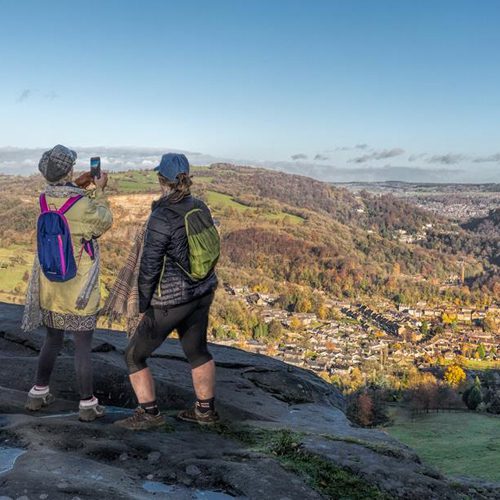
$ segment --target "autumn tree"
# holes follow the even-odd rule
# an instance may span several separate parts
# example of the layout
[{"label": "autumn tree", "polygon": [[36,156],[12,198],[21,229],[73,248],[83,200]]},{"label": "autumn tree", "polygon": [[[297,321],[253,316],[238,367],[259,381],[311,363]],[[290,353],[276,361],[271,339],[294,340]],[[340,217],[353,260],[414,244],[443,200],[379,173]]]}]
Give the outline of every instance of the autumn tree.
[{"label": "autumn tree", "polygon": [[498,320],[495,318],[493,314],[489,313],[484,316],[485,317],[483,321],[483,327],[485,331],[495,333],[499,333],[500,329]]},{"label": "autumn tree", "polygon": [[269,323],[268,328],[268,335],[269,339],[273,340],[277,340],[281,337],[283,333],[283,329],[281,323],[274,319]]},{"label": "autumn tree", "polygon": [[437,408],[439,403],[439,386],[435,383],[421,383],[410,391],[409,392],[410,405],[413,409],[427,412],[432,409]]},{"label": "autumn tree", "polygon": [[367,427],[372,424],[373,412],[373,404],[372,399],[368,393],[364,392],[358,396],[357,405],[357,412],[358,410],[357,419],[361,426]]},{"label": "autumn tree", "polygon": [[454,364],[449,366],[446,370],[444,374],[444,380],[449,386],[453,387],[457,387],[461,385],[466,379],[466,373],[458,364]]}]

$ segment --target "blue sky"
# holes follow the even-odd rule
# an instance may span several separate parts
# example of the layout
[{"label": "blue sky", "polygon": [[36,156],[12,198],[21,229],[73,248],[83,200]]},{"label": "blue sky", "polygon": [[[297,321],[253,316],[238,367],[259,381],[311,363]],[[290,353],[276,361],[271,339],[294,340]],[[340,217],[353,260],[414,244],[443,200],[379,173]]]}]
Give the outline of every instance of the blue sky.
[{"label": "blue sky", "polygon": [[460,168],[479,173],[500,171],[500,1],[303,0],[151,1],[52,1],[0,0],[2,27],[0,31],[0,146],[47,147],[59,142],[75,146],[131,146],[175,148],[224,158],[297,163],[349,168],[378,167]]}]

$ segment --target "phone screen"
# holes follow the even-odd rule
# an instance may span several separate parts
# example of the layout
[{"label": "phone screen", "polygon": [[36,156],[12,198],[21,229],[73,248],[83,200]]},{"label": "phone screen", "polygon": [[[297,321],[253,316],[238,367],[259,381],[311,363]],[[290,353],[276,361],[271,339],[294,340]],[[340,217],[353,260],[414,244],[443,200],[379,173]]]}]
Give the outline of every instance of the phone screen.
[{"label": "phone screen", "polygon": [[90,172],[92,177],[95,178],[100,178],[101,174],[101,172],[100,157],[92,157],[90,160]]}]

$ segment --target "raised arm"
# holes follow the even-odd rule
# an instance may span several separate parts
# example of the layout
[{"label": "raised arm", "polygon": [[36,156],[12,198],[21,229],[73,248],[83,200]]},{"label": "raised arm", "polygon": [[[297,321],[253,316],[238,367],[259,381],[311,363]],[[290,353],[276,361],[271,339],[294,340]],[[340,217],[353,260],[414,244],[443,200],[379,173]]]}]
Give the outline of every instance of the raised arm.
[{"label": "raised arm", "polygon": [[84,216],[85,230],[85,238],[87,239],[96,238],[100,236],[108,230],[109,230],[112,225],[113,220],[111,211],[103,189],[98,187],[95,192],[95,197],[90,199],[89,199]]}]

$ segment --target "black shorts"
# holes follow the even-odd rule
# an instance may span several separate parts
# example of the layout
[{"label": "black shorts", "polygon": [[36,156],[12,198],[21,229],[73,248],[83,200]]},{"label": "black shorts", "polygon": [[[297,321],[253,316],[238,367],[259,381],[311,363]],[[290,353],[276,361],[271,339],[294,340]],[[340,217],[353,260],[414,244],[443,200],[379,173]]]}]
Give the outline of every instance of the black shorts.
[{"label": "black shorts", "polygon": [[146,361],[151,355],[165,340],[173,330],[177,330],[184,352],[193,369],[213,359],[207,348],[207,333],[210,307],[213,301],[214,292],[187,303],[165,309],[150,307],[145,313],[139,325],[135,334],[131,339],[125,353],[128,369],[131,374],[139,371],[147,367]]}]

